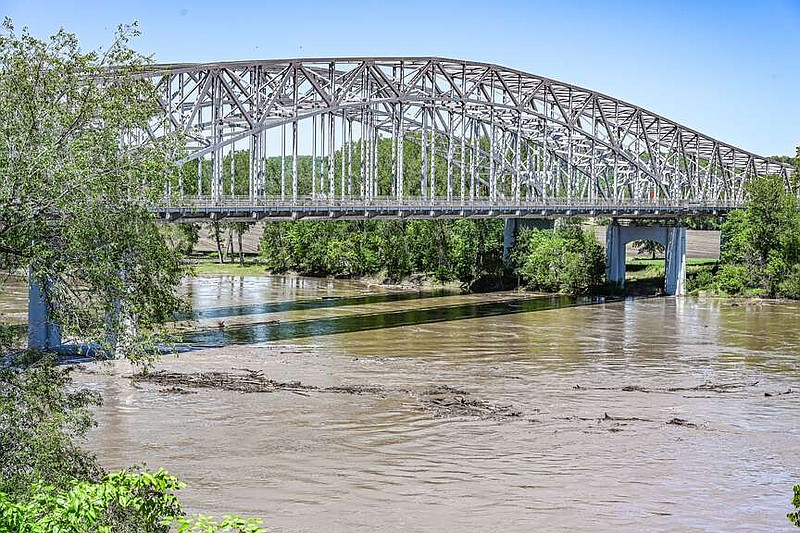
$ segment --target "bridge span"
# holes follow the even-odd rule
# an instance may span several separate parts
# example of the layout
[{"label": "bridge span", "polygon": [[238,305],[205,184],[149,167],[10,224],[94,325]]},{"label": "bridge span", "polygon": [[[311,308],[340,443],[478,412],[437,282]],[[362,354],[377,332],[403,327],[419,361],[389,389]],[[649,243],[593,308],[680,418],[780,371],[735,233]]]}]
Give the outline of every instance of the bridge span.
[{"label": "bridge span", "polygon": [[496,205],[572,202],[633,205],[651,203],[679,207],[689,203],[710,208],[734,205],[745,200],[747,181],[762,174],[779,174],[791,189],[790,167],[725,143],[635,105],[589,89],[498,65],[434,57],[366,57],[245,61],[199,64],[152,65],[137,74],[152,82],[160,111],[146,131],[132,133],[126,141],[134,145],[174,137],[185,147],[174,159],[184,169],[166,186],[165,195],[172,206],[188,201],[197,206],[200,198],[224,207],[232,196],[245,196],[256,212],[269,215],[266,203],[305,214],[309,196],[320,207],[327,203],[335,214],[342,203],[394,205],[399,217],[404,205],[435,203],[434,210],[462,204]]},{"label": "bridge span", "polygon": [[[506,248],[512,245],[515,231],[525,220],[570,217],[607,217],[612,220],[607,233],[607,280],[623,285],[625,277],[625,242],[644,238],[666,245],[666,293],[682,294],[685,275],[685,230],[676,224],[678,218],[725,214],[746,202],[746,182],[764,174],[780,175],[789,191],[800,194],[790,177],[792,168],[716,139],[640,107],[590,89],[498,65],[436,57],[363,57],[355,58],[307,58],[148,66],[132,74],[151,82],[158,109],[146,130],[129,132],[121,142],[133,148],[162,140],[181,148],[174,151],[177,171],[166,179],[163,198],[150,209],[167,222],[235,220],[359,219],[370,218],[506,218]],[[51,324],[38,287],[32,285],[29,314],[29,346],[47,349],[60,343],[58,328]],[[642,219],[674,219],[664,226],[635,226]]]}]

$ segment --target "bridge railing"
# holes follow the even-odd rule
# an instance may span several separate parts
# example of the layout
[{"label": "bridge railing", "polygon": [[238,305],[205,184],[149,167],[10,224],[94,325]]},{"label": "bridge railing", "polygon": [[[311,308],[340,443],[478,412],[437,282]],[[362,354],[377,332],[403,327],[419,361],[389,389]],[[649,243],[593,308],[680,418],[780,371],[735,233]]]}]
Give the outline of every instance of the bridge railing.
[{"label": "bridge railing", "polygon": [[484,197],[471,199],[449,198],[445,196],[399,198],[392,196],[381,196],[369,198],[340,196],[333,197],[313,196],[282,197],[278,196],[257,197],[225,195],[215,199],[207,196],[174,196],[163,198],[155,207],[162,208],[207,210],[229,209],[233,210],[262,209],[277,209],[288,210],[314,208],[319,209],[426,209],[517,209],[574,207],[586,210],[594,208],[606,210],[617,207],[621,208],[676,209],[716,209],[729,210],[743,206],[741,202],[672,200],[659,198],[651,199],[633,199],[571,198],[499,199],[494,200]]}]

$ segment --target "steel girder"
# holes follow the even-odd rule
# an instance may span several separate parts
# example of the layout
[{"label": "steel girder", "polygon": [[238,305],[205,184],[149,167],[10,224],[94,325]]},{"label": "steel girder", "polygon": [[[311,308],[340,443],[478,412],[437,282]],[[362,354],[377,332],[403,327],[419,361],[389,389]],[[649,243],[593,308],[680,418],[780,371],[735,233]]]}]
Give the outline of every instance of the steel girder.
[{"label": "steel girder", "polygon": [[[323,58],[192,64],[151,65],[142,75],[152,78],[164,114],[154,120],[147,135],[157,137],[180,131],[187,138],[186,151],[178,162],[211,158],[211,191],[199,191],[218,201],[224,196],[223,157],[235,150],[249,150],[248,194],[254,201],[265,196],[266,159],[280,155],[280,198],[308,195],[322,199],[389,196],[402,203],[404,196],[423,200],[445,195],[447,201],[533,202],[553,198],[671,204],[731,205],[743,201],[746,180],[762,174],[780,174],[790,187],[789,167],[717,140],[644,109],[600,93],[547,78],[491,64],[430,57],[398,58]],[[390,190],[378,190],[378,142],[391,142]],[[310,191],[297,179],[299,145],[310,146],[313,174]],[[421,167],[410,173],[403,159],[409,140],[421,151]],[[280,131],[280,142],[268,144],[269,132]]]}]

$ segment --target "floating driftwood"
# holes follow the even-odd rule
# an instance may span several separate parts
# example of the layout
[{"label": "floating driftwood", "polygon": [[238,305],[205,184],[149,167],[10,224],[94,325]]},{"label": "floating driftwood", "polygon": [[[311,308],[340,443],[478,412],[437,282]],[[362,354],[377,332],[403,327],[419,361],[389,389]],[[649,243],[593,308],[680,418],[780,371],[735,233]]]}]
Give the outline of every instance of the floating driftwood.
[{"label": "floating driftwood", "polygon": [[282,391],[308,396],[312,394],[341,394],[385,396],[391,394],[411,397],[417,402],[420,408],[438,417],[514,418],[522,416],[522,412],[517,410],[511,405],[498,405],[482,400],[469,397],[469,392],[446,385],[432,385],[420,391],[398,388],[386,388],[381,386],[358,384],[350,384],[322,387],[302,383],[298,381],[283,382],[267,378],[262,371],[238,368],[239,372],[221,372],[217,371],[189,373],[172,372],[163,370],[146,373],[135,374],[129,377],[136,383],[147,383],[160,386],[159,393],[190,394],[185,388],[196,389],[206,388],[247,393],[270,393]]}]

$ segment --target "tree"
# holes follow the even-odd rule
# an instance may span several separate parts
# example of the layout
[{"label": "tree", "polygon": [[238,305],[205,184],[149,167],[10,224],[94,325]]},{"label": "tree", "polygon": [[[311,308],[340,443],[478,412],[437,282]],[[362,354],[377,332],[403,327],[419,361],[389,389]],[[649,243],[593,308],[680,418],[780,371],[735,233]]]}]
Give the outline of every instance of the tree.
[{"label": "tree", "polygon": [[[150,81],[136,74],[148,60],[128,47],[129,39],[138,33],[135,27],[121,27],[113,44],[106,51],[82,52],[74,35],[61,30],[46,41],[35,39],[24,29],[19,35],[7,18],[0,29],[0,259],[1,283],[11,274],[30,271],[45,293],[55,321],[78,339],[98,341],[108,353],[117,347],[106,338],[125,338],[125,355],[135,362],[146,362],[160,325],[183,306],[174,292],[183,272],[180,252],[172,248],[149,212],[173,170],[169,163],[182,140],[168,138],[133,147],[120,141],[138,137],[157,114],[157,99]],[[182,532],[260,531],[255,522],[229,516],[219,524],[205,517],[186,519],[172,493],[180,483],[163,472],[105,474],[93,456],[77,445],[93,422],[90,408],[100,400],[96,394],[72,389],[67,368],[54,366],[53,360],[40,354],[14,351],[13,328],[0,327],[0,531],[26,532],[167,532],[171,526]]]},{"label": "tree", "polygon": [[93,425],[90,408],[99,404],[100,398],[96,393],[71,390],[70,368],[54,367],[52,359],[34,359],[26,358],[13,361],[26,370],[10,367],[0,368],[0,491],[13,498],[24,499],[36,482],[63,489],[68,487],[72,479],[97,479],[103,471],[93,457],[82,450],[76,444]]},{"label": "tree", "polygon": [[552,292],[563,292],[575,294],[587,293],[602,285],[605,265],[603,248],[596,242],[593,232],[582,231],[579,225],[563,225],[554,230],[525,229],[519,236],[511,259],[526,286],[531,289]]},{"label": "tree", "polygon": [[721,256],[723,281],[736,292],[751,290],[761,291],[766,296],[800,297],[800,216],[797,198],[786,189],[783,179],[778,176],[764,176],[750,182],[747,186],[749,198],[745,209],[731,213],[723,225],[724,244]]},{"label": "tree", "polygon": [[[0,38],[0,169],[0,272],[11,273],[30,270],[44,289],[55,319],[69,336],[96,341],[124,336],[131,358],[143,356],[160,324],[182,305],[174,290],[182,274],[180,254],[170,249],[147,209],[162,194],[166,177],[173,171],[168,161],[179,143],[169,138],[134,147],[119,142],[145,129],[158,110],[152,83],[135,74],[148,60],[128,47],[129,39],[137,34],[136,26],[121,26],[112,45],[105,51],[82,52],[75,36],[61,30],[44,42],[33,37],[24,29],[18,35],[9,19],[4,21]],[[107,352],[116,347],[104,342]]]},{"label": "tree", "polygon": [[657,254],[663,254],[665,249],[663,245],[654,241],[644,240],[634,241],[632,244],[637,250],[640,254],[650,254],[652,260],[656,259]]},{"label": "tree", "polygon": [[163,230],[171,248],[179,251],[182,255],[187,256],[191,255],[199,239],[199,229],[198,224],[192,223],[177,223],[175,224],[168,224],[164,225]]},{"label": "tree", "polygon": [[244,233],[254,224],[251,222],[233,222],[229,224],[229,230],[235,233],[237,238],[238,248],[238,257],[240,266],[244,266],[243,237]]}]

